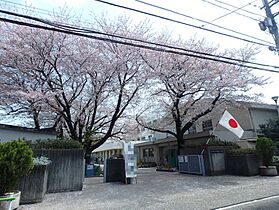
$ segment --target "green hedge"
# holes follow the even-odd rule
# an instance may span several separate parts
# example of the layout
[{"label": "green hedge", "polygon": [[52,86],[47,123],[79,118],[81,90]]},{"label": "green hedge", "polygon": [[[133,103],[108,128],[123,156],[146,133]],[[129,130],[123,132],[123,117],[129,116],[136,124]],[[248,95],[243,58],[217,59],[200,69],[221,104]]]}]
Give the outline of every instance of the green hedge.
[{"label": "green hedge", "polygon": [[247,148],[243,149],[245,148],[237,148],[239,149],[234,149],[226,151],[229,153],[227,154],[236,155],[251,154],[256,154],[256,150],[255,149]]},{"label": "green hedge", "polygon": [[38,140],[35,142],[28,142],[30,147],[33,149],[67,149],[82,148],[82,145],[77,141],[70,139],[49,139],[47,140]]},{"label": "green hedge", "polygon": [[[240,148],[239,147],[236,143],[227,141],[215,140],[211,140],[208,142],[208,146],[228,146],[236,148]],[[189,142],[185,141],[185,145],[183,146],[190,148],[194,147],[195,148],[200,147],[204,147],[206,145],[206,141],[204,140],[202,141],[193,141]]]}]

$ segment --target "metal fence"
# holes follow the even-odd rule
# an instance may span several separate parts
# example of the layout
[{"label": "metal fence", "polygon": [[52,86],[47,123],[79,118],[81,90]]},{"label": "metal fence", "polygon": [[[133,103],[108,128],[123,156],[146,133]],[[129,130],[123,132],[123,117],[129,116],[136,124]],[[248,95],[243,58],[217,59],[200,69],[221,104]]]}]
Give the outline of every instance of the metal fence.
[{"label": "metal fence", "polygon": [[203,156],[201,155],[180,155],[179,157],[178,155],[179,172],[184,173],[198,174],[205,175],[204,163]]}]

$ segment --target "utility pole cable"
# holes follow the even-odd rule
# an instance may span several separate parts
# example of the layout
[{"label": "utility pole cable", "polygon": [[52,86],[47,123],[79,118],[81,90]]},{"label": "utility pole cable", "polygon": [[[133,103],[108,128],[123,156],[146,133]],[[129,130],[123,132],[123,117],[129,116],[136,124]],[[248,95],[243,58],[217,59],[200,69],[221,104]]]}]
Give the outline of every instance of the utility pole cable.
[{"label": "utility pole cable", "polygon": [[[271,7],[278,3],[279,1],[277,0],[273,0],[270,2],[267,1],[269,0],[262,0],[263,4],[263,8],[264,8],[266,13],[266,17],[263,22],[262,20],[259,24],[260,28],[264,31],[268,28],[274,39],[275,40],[276,48],[270,47],[269,48],[270,50],[275,51],[279,54],[279,35],[277,23],[276,24],[275,18],[279,13],[277,12],[276,14],[272,14]],[[274,2],[274,3],[271,2],[275,1]],[[272,3],[271,5],[269,4]]]}]

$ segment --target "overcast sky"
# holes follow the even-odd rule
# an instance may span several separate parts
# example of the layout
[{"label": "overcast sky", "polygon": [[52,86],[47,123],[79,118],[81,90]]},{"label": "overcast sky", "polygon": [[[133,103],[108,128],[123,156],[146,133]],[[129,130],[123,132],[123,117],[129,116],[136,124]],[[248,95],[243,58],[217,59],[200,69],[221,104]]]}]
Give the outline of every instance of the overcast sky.
[{"label": "overcast sky", "polygon": [[[259,9],[263,6],[261,0],[236,0],[232,1],[226,0],[189,0],[185,1],[179,0],[142,0],[169,9],[197,18],[205,20],[210,22],[218,17],[225,16],[211,23],[224,27],[265,40],[275,45],[272,36],[267,32],[261,31],[258,25],[259,21],[264,19],[265,13],[263,9]],[[10,1],[15,3],[32,5],[37,8],[53,11],[57,11],[62,7],[66,5],[70,8],[72,12],[78,15],[82,14],[82,17],[85,21],[90,19],[90,14],[97,15],[104,12],[111,16],[116,16],[124,13],[132,17],[136,20],[140,20],[146,18],[150,18],[156,30],[161,30],[166,28],[174,33],[186,39],[195,36],[198,38],[206,37],[207,41],[220,46],[221,49],[226,48],[237,48],[245,46],[246,42],[192,28],[156,18],[151,18],[145,15],[125,10],[91,0],[10,0],[0,0],[8,5]],[[203,23],[187,18],[170,13],[139,3],[134,0],[110,0],[110,2],[135,8],[192,24],[202,26]],[[253,89],[256,92],[262,92],[264,95],[263,102],[270,103],[274,103],[271,98],[272,96],[279,95],[279,90],[278,86],[279,78],[279,73],[272,73],[257,71],[255,69],[254,73],[261,76],[270,77],[270,83],[262,88]],[[270,51],[266,47],[262,47],[261,52],[257,56],[255,61],[261,63],[269,64],[279,66],[279,56]],[[221,3],[222,2],[234,5],[236,7],[242,8],[253,13],[248,13],[240,9],[236,11],[251,18],[248,18],[234,12],[229,15],[230,11],[214,6],[208,2],[233,10],[237,9]],[[252,38],[246,37],[214,27],[206,24],[205,28],[212,29],[244,38],[252,40]],[[273,7],[274,12],[279,11],[279,3]],[[38,13],[39,17],[43,15]]]}]

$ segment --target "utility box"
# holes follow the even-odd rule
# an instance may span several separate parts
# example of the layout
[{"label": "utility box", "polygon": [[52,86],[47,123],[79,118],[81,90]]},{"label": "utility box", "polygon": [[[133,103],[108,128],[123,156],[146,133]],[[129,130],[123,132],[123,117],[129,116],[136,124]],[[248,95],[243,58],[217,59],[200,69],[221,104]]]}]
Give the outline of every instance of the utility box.
[{"label": "utility box", "polygon": [[86,171],[85,175],[86,177],[90,177],[94,176],[94,165],[92,164],[86,164]]}]

